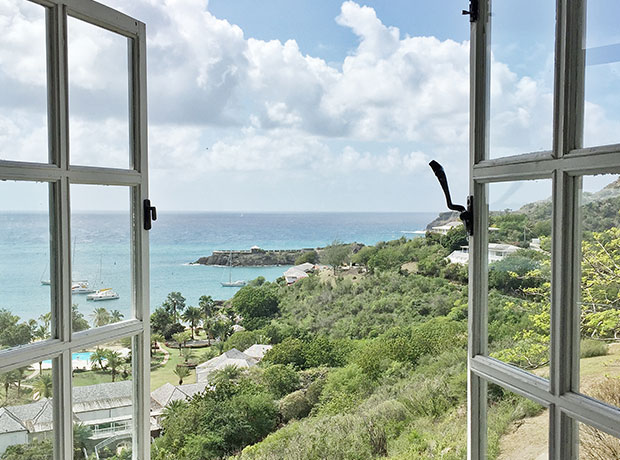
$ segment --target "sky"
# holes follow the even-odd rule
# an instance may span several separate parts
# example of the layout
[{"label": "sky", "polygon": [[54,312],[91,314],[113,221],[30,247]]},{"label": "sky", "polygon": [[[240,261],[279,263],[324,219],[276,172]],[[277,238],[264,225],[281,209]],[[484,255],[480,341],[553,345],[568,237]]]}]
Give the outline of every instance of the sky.
[{"label": "sky", "polygon": [[[460,14],[468,2],[453,0],[422,1],[196,0],[104,0],[106,4],[147,23],[150,191],[153,203],[162,211],[301,211],[445,211],[444,197],[427,163],[434,158],[445,166],[455,203],[464,203],[468,187],[469,21]],[[554,30],[554,2],[528,1],[497,2],[493,10],[490,123],[491,157],[551,149]],[[71,18],[68,25],[70,143],[72,164],[129,167],[126,40]],[[7,88],[0,93],[0,159],[47,161],[44,8],[21,0],[0,0],[0,87]],[[615,143],[620,129],[619,64],[616,56],[620,35],[610,10],[620,12],[620,6],[612,0],[599,0],[589,9],[587,46],[609,57],[586,69],[585,145]],[[72,194],[73,209],[119,209],[118,200],[126,200],[126,191],[105,187],[82,187]],[[16,197],[0,205],[6,209],[35,209],[46,204],[44,186],[0,183],[0,192]],[[503,209],[546,197],[549,187],[530,183],[505,187],[511,193],[499,193],[492,207]]]}]

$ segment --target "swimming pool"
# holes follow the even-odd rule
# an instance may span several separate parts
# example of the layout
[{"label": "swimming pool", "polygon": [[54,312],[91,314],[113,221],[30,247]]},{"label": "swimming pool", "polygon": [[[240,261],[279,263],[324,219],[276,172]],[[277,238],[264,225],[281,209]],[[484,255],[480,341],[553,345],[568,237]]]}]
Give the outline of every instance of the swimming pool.
[{"label": "swimming pool", "polygon": [[[77,352],[72,354],[72,361],[84,361],[89,362],[92,354],[92,352]],[[46,360],[42,362],[45,364],[51,365],[51,360]]]}]

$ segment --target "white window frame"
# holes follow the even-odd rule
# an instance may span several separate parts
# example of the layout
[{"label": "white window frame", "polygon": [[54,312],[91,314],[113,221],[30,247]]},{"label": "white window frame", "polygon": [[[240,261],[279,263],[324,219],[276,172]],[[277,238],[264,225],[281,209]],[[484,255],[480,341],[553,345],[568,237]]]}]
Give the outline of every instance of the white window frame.
[{"label": "white window frame", "polygon": [[[70,459],[73,455],[72,363],[72,352],[125,337],[132,337],[133,349],[132,375],[134,392],[133,431],[133,459],[150,459],[150,416],[149,277],[149,233],[144,229],[143,200],[148,199],[146,56],[146,37],[145,24],[126,15],[91,0],[27,0],[46,7],[46,31],[48,107],[48,164],[0,160],[0,179],[49,183],[49,207],[51,250],[51,310],[52,316],[51,339],[0,352],[0,374],[46,359],[53,359],[54,443],[54,458],[58,460]],[[122,322],[77,333],[71,332],[71,317],[70,184],[85,184],[127,186],[131,190],[133,318]],[[67,37],[67,16],[73,17],[128,38],[130,169],[120,169],[70,165],[69,139]]]},{"label": "white window frame", "polygon": [[[491,0],[479,0],[479,19],[471,24],[470,87],[470,192],[474,197],[474,235],[470,237],[468,383],[468,459],[485,459],[487,443],[487,383],[492,382],[535,401],[549,409],[549,459],[562,460],[578,458],[579,435],[576,422],[582,422],[620,438],[620,410],[579,393],[580,285],[581,246],[580,205],[583,175],[620,172],[620,144],[583,148],[584,89],[585,67],[585,28],[586,0],[556,0],[556,23],[553,142],[552,150],[489,160],[489,125]],[[551,178],[553,207],[552,218],[552,273],[550,355],[550,378],[546,380],[488,356],[488,304],[488,263],[487,258],[488,236],[488,183]]]}]

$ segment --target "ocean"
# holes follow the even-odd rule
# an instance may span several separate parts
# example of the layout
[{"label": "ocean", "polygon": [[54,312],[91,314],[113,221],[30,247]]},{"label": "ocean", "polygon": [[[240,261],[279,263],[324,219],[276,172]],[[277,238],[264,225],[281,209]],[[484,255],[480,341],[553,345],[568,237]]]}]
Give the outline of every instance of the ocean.
[{"label": "ocean", "polygon": [[[371,244],[403,237],[414,237],[413,231],[422,230],[437,215],[433,213],[160,213],[150,233],[150,297],[152,310],[161,304],[169,292],[180,291],[190,305],[197,305],[200,296],[209,295],[216,299],[229,299],[239,288],[221,287],[220,281],[244,279],[249,280],[262,276],[271,281],[281,276],[288,266],[259,267],[225,267],[192,265],[199,257],[210,255],[213,250],[248,249],[255,245],[265,249],[292,249],[327,246],[335,240]],[[86,301],[86,295],[74,294],[72,299],[90,323],[93,310],[98,307],[119,311],[128,319],[131,311],[131,272],[129,214],[107,212],[103,213],[81,213],[72,215],[73,264],[73,280],[87,279],[93,288],[113,288],[119,295],[120,299],[101,302]],[[42,314],[50,311],[50,287],[41,284],[41,280],[49,280],[49,227],[47,214],[3,212],[0,216],[0,306],[25,319],[36,319]]]}]

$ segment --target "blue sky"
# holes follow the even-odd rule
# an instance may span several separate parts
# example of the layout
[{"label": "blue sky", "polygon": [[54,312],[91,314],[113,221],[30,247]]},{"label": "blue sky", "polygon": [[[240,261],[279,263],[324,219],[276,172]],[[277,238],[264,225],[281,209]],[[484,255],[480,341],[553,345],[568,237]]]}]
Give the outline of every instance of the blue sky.
[{"label": "blue sky", "polygon": [[[427,163],[435,158],[445,166],[456,202],[464,201],[468,187],[469,21],[460,11],[468,5],[465,0],[418,1],[184,0],[108,0],[104,2],[146,22],[148,37],[150,180],[152,201],[162,210],[253,211],[444,211],[443,196]],[[496,2],[493,13],[493,56],[491,82],[491,157],[550,149],[552,125],[554,2]],[[123,39],[72,20],[69,25],[70,127],[73,163],[126,167],[128,137],[126,67]],[[9,89],[0,95],[0,158],[38,161],[46,157],[44,35],[42,8],[19,0],[0,0],[0,32],[5,38],[0,46],[0,84]],[[620,103],[617,90],[620,71],[617,62],[587,68],[586,141],[590,144],[618,142]],[[592,7],[589,22],[588,46],[616,45],[620,40],[610,12],[620,8],[610,0]],[[74,209],[113,209],[119,207],[104,188],[73,195]],[[21,186],[11,186],[18,198],[7,205],[13,209],[36,208],[34,196]],[[543,198],[547,188],[528,185],[517,195],[522,202]],[[495,204],[501,209],[521,204],[507,201]]]}]

